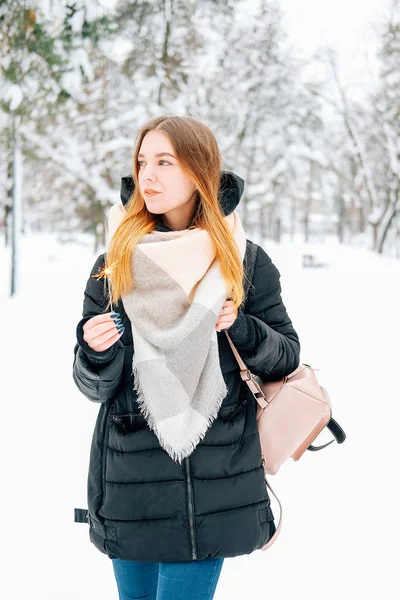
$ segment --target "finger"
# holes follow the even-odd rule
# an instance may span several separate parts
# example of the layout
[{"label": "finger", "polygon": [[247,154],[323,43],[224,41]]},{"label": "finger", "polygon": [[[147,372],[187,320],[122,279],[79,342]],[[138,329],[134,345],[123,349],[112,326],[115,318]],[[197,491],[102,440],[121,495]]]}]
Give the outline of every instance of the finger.
[{"label": "finger", "polygon": [[93,316],[92,318],[85,323],[84,328],[86,325],[86,329],[90,329],[102,323],[106,323],[108,322],[112,324],[113,324],[115,320],[111,316],[115,312],[109,312]]},{"label": "finger", "polygon": [[226,307],[232,307],[233,303],[233,301],[225,301],[224,305],[223,303],[223,308]]},{"label": "finger", "polygon": [[119,333],[118,332],[115,334],[111,336],[108,340],[92,348],[97,352],[101,352],[108,349],[109,348],[122,336],[123,332]]},{"label": "finger", "polygon": [[228,326],[230,326],[236,319],[238,315],[235,310],[233,314],[232,313],[224,315],[220,315],[218,318],[217,324],[215,325],[219,325],[224,324],[224,325],[229,324]]},{"label": "finger", "polygon": [[91,348],[99,352],[103,351],[113,345],[117,339],[122,336],[123,332],[122,330],[119,334],[114,327],[113,329],[109,330],[101,335],[100,335],[88,342],[90,344]]},{"label": "finger", "polygon": [[[107,313],[103,314],[97,315],[87,320],[83,326],[83,330],[89,335],[94,337],[103,331],[105,331],[110,328],[116,324],[116,319],[111,318],[111,313]],[[103,327],[103,329],[100,328]]]},{"label": "finger", "polygon": [[108,340],[116,334],[121,335],[117,332],[117,328],[120,325],[116,325],[113,319],[108,319],[108,320],[85,330],[85,325],[83,328],[84,332],[83,339],[93,347],[94,345],[99,346]]},{"label": "finger", "polygon": [[231,325],[234,321],[236,319],[230,319],[222,320],[224,319],[219,319],[217,323],[216,322],[216,327],[221,326],[227,327]]},{"label": "finger", "polygon": [[225,323],[233,321],[232,316],[230,315],[223,315],[218,319],[218,323],[221,324],[221,323]]},{"label": "finger", "polygon": [[102,334],[113,329],[115,329],[120,326],[112,319],[108,319],[108,320],[89,326],[85,329],[85,325],[89,325],[89,320],[83,327],[84,331],[86,331],[89,338],[93,339]]},{"label": "finger", "polygon": [[236,309],[232,309],[227,308],[223,309],[222,308],[219,318],[224,318],[229,317],[227,318],[232,318],[233,315],[236,315]]}]

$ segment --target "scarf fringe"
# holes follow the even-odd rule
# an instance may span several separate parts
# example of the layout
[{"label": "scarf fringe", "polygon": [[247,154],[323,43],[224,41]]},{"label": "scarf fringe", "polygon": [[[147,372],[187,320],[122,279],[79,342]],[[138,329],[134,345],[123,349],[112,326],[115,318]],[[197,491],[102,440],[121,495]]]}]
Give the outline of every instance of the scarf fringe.
[{"label": "scarf fringe", "polygon": [[169,443],[158,429],[155,420],[151,414],[146,403],[142,389],[140,385],[135,355],[133,355],[133,369],[132,374],[134,378],[134,389],[137,395],[137,402],[141,413],[147,422],[150,428],[157,437],[162,447],[171,457],[175,461],[181,465],[183,460],[193,452],[199,442],[204,438],[207,431],[217,417],[223,401],[229,392],[229,389],[225,383],[221,372],[222,381],[224,382],[224,389],[216,395],[215,406],[209,415],[201,431],[197,432],[195,438],[187,441],[179,452]]}]

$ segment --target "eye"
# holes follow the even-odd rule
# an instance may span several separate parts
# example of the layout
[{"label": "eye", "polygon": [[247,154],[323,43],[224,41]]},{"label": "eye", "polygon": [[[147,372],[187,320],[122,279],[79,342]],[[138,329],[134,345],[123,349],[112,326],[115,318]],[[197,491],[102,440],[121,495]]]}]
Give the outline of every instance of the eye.
[{"label": "eye", "polygon": [[[164,162],[170,165],[172,164],[168,161],[164,160],[160,160],[159,162]],[[145,162],[143,161],[138,160],[138,163],[139,167],[142,166],[141,163]]]}]

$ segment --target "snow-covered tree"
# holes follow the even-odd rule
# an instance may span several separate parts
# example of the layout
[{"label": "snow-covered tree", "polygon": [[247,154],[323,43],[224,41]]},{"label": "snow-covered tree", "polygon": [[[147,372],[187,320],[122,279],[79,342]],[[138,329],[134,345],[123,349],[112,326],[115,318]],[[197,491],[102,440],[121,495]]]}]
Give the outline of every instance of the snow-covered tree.
[{"label": "snow-covered tree", "polygon": [[400,246],[399,230],[400,224],[400,4],[399,0],[393,0],[382,36],[382,45],[380,53],[381,63],[380,86],[375,98],[375,109],[377,133],[377,141],[383,150],[376,176],[380,176],[378,184],[380,203],[369,219],[375,229],[375,248],[378,252],[382,252],[386,241],[391,238],[392,243],[396,243]]},{"label": "snow-covered tree", "polygon": [[[71,89],[76,89],[84,77],[90,79],[93,75],[87,52],[91,44],[97,44],[100,32],[109,28],[109,21],[97,13],[98,5],[91,0],[78,0],[72,5],[67,2],[52,3],[45,0],[0,2],[0,47],[1,51],[0,110],[7,117],[3,136],[8,140],[5,149],[8,177],[5,188],[3,211],[12,217],[12,275],[11,294],[15,294],[15,271],[18,266],[18,238],[23,221],[22,206],[23,183],[22,172],[24,156],[36,156],[37,147],[45,144],[46,126],[57,117],[61,107],[71,95]],[[35,143],[30,144],[29,139]]]}]

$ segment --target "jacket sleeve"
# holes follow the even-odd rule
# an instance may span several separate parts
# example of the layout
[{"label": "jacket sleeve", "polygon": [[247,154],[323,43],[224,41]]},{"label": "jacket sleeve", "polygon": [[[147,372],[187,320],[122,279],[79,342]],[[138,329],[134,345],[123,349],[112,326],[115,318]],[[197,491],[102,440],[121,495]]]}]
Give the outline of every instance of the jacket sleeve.
[{"label": "jacket sleeve", "polygon": [[280,273],[266,252],[259,246],[257,252],[253,278],[244,308],[240,307],[238,311],[238,317],[227,330],[239,353],[250,370],[266,381],[278,380],[294,371],[300,363],[300,344],[298,335],[293,326],[281,297]]},{"label": "jacket sleeve", "polygon": [[102,352],[97,352],[90,348],[83,338],[83,326],[85,322],[94,316],[105,312],[108,300],[107,292],[104,292],[104,280],[93,278],[104,266],[104,253],[96,259],[85,288],[84,295],[82,317],[77,326],[76,331],[77,342],[74,348],[74,356],[72,373],[74,381],[80,391],[91,401],[101,403],[105,402],[114,396],[118,388],[123,369],[125,348],[121,338],[108,349]]}]

